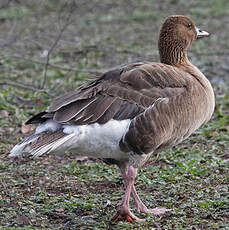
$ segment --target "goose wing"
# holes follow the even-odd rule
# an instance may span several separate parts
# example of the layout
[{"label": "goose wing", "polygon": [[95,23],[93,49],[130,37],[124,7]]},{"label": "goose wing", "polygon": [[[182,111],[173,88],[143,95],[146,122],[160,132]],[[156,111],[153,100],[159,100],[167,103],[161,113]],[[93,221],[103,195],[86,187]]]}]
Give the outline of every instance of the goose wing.
[{"label": "goose wing", "polygon": [[39,113],[26,122],[28,124],[37,123],[41,123],[50,118],[59,123],[69,123],[77,125],[83,125],[95,123],[103,124],[112,119],[120,120],[131,119],[142,113],[153,104],[159,98],[170,97],[182,94],[185,90],[187,83],[185,79],[186,73],[178,68],[163,64],[147,62],[141,62],[128,65],[109,71],[104,74],[100,77],[83,85],[75,91],[62,96],[54,100],[47,111]]}]

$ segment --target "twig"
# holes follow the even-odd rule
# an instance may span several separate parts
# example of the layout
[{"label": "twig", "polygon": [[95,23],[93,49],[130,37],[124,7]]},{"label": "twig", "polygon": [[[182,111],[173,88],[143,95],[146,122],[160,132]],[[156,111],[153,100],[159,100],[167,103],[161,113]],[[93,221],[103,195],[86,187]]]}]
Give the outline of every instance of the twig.
[{"label": "twig", "polygon": [[2,81],[4,82],[0,82],[0,85],[6,85],[10,86],[17,87],[30,90],[37,92],[44,92],[48,94],[47,91],[46,91],[42,89],[35,88],[31,86],[25,85],[21,83],[17,82],[6,82]]},{"label": "twig", "polygon": [[2,81],[1,83],[0,81],[0,86],[2,85],[6,85],[16,87],[25,89],[34,91],[36,93],[41,93],[43,92],[52,97],[53,97],[57,96],[53,94],[48,92],[47,90],[43,89],[39,89],[31,86],[25,85],[21,83],[17,82],[6,82]]},{"label": "twig", "polygon": [[9,40],[5,42],[1,43],[0,44],[1,49],[3,47],[4,47],[12,45],[17,39],[16,35],[15,37],[11,38],[9,38]]},{"label": "twig", "polygon": [[[70,67],[65,67],[54,64],[50,64],[49,62],[49,66],[55,68],[64,70],[69,71],[80,72],[84,73],[97,74],[101,74],[105,72],[106,71],[108,70],[105,69],[100,70],[92,69],[88,70],[84,69],[77,69]],[[26,58],[22,56],[12,55],[8,55],[10,56],[3,56],[2,59],[9,58],[16,59],[20,59],[30,62],[39,64],[44,65],[46,65],[46,62],[38,61],[40,60]]]},{"label": "twig", "polygon": [[0,9],[2,9],[8,7],[10,3],[12,0],[8,0],[8,1],[4,3],[1,5],[0,4]]},{"label": "twig", "polygon": [[0,47],[6,47],[11,45],[17,41],[20,36],[22,32],[22,30],[20,33],[16,34],[15,30],[17,26],[18,21],[16,20],[14,20],[13,24],[9,32],[8,33],[6,39],[5,37],[5,42],[1,43],[0,42]]},{"label": "twig", "polygon": [[44,50],[48,49],[43,47],[46,45],[40,43],[40,42],[37,41],[32,38],[28,37],[24,38],[25,43],[27,41],[28,41],[36,45],[38,45],[36,46],[40,48]]},{"label": "twig", "polygon": [[[53,40],[53,39],[52,35],[43,34],[38,34],[40,35],[36,35],[36,37],[33,38],[35,39],[40,39]],[[71,45],[75,45],[75,42],[71,41],[67,41],[62,39],[60,39],[60,43],[61,42]]]},{"label": "twig", "polygon": [[[50,55],[57,45],[62,36],[62,35],[67,28],[71,23],[71,19],[73,12],[73,6],[70,10],[65,23],[61,29],[53,44],[50,48],[47,53],[45,66],[44,70],[43,81],[41,87],[42,88],[44,88],[46,82],[48,66],[49,66]],[[67,1],[63,8],[60,11],[60,13],[67,4]]]},{"label": "twig", "polygon": [[0,180],[1,183],[3,188],[4,188],[5,192],[6,193],[10,194],[10,191],[6,183],[2,180]]}]

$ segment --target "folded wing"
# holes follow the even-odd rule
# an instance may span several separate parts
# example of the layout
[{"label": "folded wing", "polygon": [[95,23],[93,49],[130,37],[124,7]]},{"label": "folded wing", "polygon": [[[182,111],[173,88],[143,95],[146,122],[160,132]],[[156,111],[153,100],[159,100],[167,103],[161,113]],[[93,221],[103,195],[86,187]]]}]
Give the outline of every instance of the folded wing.
[{"label": "folded wing", "polygon": [[172,97],[181,94],[185,91],[186,84],[185,77],[186,73],[179,69],[168,65],[156,63],[141,62],[129,65],[107,72],[100,77],[85,84],[75,91],[62,96],[56,99],[51,105],[47,111],[39,113],[29,120],[28,119],[27,124],[36,123],[41,123],[50,118],[61,124],[71,123],[77,125],[83,125],[95,123],[103,124],[112,119],[118,120],[131,119],[142,113],[154,103],[159,98]]}]

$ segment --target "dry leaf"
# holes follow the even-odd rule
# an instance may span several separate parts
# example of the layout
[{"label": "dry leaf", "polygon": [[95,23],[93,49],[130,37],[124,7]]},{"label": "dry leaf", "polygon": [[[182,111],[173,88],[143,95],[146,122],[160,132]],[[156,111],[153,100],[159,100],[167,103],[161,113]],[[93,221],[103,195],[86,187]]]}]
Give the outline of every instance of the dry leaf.
[{"label": "dry leaf", "polygon": [[0,110],[0,115],[4,117],[8,117],[9,116],[9,112],[6,110]]},{"label": "dry leaf", "polygon": [[85,161],[89,158],[86,156],[79,155],[75,157],[75,160],[78,161],[83,162],[81,161]]},{"label": "dry leaf", "polygon": [[29,225],[30,224],[30,220],[27,216],[23,215],[18,215],[17,218],[18,222],[23,223],[25,225]]},{"label": "dry leaf", "polygon": [[24,122],[23,120],[21,128],[21,132],[24,134],[26,134],[30,133],[35,130],[35,126],[33,125],[26,125]]},{"label": "dry leaf", "polygon": [[54,211],[59,212],[64,212],[65,210],[65,208],[61,207],[59,208],[54,209]]}]

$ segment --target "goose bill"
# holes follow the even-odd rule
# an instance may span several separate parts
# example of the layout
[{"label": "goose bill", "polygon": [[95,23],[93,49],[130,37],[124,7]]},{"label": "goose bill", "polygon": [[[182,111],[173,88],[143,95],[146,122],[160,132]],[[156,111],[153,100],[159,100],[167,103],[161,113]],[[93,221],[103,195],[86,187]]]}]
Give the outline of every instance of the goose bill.
[{"label": "goose bill", "polygon": [[200,29],[196,27],[195,30],[196,28],[197,36],[197,40],[199,38],[206,37],[210,35],[209,33]]}]

